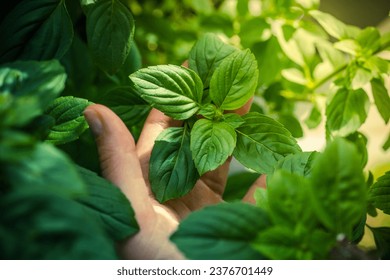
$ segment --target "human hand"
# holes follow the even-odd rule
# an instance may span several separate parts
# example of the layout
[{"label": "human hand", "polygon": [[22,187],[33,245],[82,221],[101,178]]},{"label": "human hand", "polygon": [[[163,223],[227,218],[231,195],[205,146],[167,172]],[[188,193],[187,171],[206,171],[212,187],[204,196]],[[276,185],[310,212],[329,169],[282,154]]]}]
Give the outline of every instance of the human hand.
[{"label": "human hand", "polygon": [[[185,258],[168,238],[175,231],[180,220],[192,212],[205,206],[222,202],[222,197],[227,179],[230,159],[216,170],[206,173],[200,178],[191,192],[179,199],[170,200],[161,205],[153,196],[148,180],[149,162],[153,146],[156,138],[165,128],[173,126],[180,126],[181,122],[174,120],[153,108],[146,121],[137,145],[123,122],[109,109],[102,105],[95,104],[90,106],[85,110],[84,114],[89,125],[95,136],[98,149],[102,173],[104,177],[119,187],[132,204],[140,229],[138,233],[120,244],[119,249],[122,257],[129,259],[180,259]],[[262,175],[250,189],[243,201],[253,202],[253,193],[256,187],[265,187],[265,179]],[[235,112],[241,114],[247,113],[251,105],[251,101]]]}]

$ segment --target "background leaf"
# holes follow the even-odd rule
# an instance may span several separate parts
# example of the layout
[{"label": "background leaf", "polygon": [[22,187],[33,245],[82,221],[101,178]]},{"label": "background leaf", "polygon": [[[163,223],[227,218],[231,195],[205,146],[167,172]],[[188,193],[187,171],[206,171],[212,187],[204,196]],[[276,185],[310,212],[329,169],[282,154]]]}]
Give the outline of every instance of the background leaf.
[{"label": "background leaf", "polygon": [[191,132],[190,146],[195,165],[201,176],[206,172],[213,170],[222,165],[233,152],[236,142],[236,134],[233,128],[228,124],[224,122],[215,122],[205,119],[199,119],[194,125]]},{"label": "background leaf", "polygon": [[223,195],[223,197],[224,201],[228,201],[229,202],[239,200],[241,200],[245,195],[253,183],[258,179],[259,175],[259,174],[247,171],[241,171],[243,172],[238,172],[231,175],[229,175]]},{"label": "background leaf", "polygon": [[199,105],[202,101],[203,87],[202,82],[195,72],[187,68],[173,65],[161,65],[141,69],[130,75],[130,79],[134,82],[136,88],[140,93],[142,98],[148,102],[152,106],[167,115],[179,120],[187,119],[196,113],[199,109]]},{"label": "background leaf", "polygon": [[149,179],[153,193],[159,202],[164,202],[170,199],[182,197],[192,189],[199,178],[199,175],[192,158],[190,147],[190,135],[187,129],[183,127],[172,127],[164,130],[158,137],[153,148],[150,160]]},{"label": "background leaf", "polygon": [[256,236],[259,231],[269,227],[270,223],[266,214],[262,209],[246,204],[239,202],[234,203],[227,203],[210,206],[198,211],[194,212],[184,220],[180,224],[177,231],[171,237],[171,239],[185,256],[190,259],[261,259],[264,257],[252,249],[250,243]]},{"label": "background leaf", "polygon": [[257,85],[258,77],[258,72],[256,59],[249,49],[245,51],[240,51],[235,53],[224,60],[215,71],[210,82],[210,97],[217,106],[225,110],[234,110],[239,108],[245,104],[254,93]]},{"label": "background leaf", "polygon": [[233,154],[235,158],[245,166],[254,170],[260,173],[271,173],[277,162],[285,156],[299,152],[300,148],[295,140],[291,135],[291,133],[275,120],[259,113],[253,112],[243,116],[245,123],[240,126],[237,130],[237,144]]},{"label": "background leaf", "polygon": [[390,98],[389,93],[384,84],[384,80],[376,78],[371,81],[371,86],[374,99],[377,108],[379,112],[386,124],[387,124],[390,118]]},{"label": "background leaf", "polygon": [[124,195],[119,188],[90,170],[81,167],[77,167],[78,172],[87,187],[87,196],[82,196],[77,198],[77,201],[84,205],[88,212],[94,216],[100,223],[110,237],[115,240],[122,240],[131,236],[138,232],[139,229],[138,224],[135,218],[135,214],[128,199]]},{"label": "background leaf", "polygon": [[55,124],[50,129],[50,131],[45,141],[54,144],[63,144],[78,139],[81,134],[89,127],[83,115],[85,108],[93,103],[89,102],[88,100],[71,96],[66,96],[64,97],[59,97],[47,108],[45,113],[49,115],[55,119]]},{"label": "background leaf", "polygon": [[101,0],[91,2],[85,7],[87,20],[86,25],[88,44],[91,50],[94,59],[101,69],[113,75],[124,63],[130,51],[134,32],[134,20],[130,10],[121,0]]},{"label": "background leaf", "polygon": [[383,176],[379,177],[376,183],[370,188],[369,193],[369,199],[373,204],[376,208],[381,209],[384,213],[389,214],[390,214],[390,170],[383,175]]},{"label": "background leaf", "polygon": [[55,58],[61,58],[69,48],[72,42],[73,36],[73,25],[66,8],[64,0],[48,0],[36,1],[24,0],[12,10],[1,24],[0,29],[0,40],[2,43],[0,46],[0,63],[16,60],[47,60]]},{"label": "background leaf", "polygon": [[381,259],[389,260],[390,258],[390,228],[388,227],[380,227],[374,228],[370,227],[371,232],[372,231],[379,255],[380,255]]}]

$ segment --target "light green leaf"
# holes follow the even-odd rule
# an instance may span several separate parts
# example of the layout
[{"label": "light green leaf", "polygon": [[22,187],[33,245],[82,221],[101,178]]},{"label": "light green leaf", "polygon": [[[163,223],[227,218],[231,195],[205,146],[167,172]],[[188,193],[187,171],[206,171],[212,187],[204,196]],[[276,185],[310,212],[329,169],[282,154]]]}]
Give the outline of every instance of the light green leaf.
[{"label": "light green leaf", "polygon": [[389,92],[386,87],[385,88],[384,82],[382,79],[376,78],[371,81],[371,86],[374,99],[377,108],[379,112],[386,124],[387,124],[390,118],[390,99]]},{"label": "light green leaf", "polygon": [[315,203],[313,205],[319,219],[325,227],[337,234],[341,233],[346,235],[348,239],[352,237],[353,227],[358,223],[366,208],[367,189],[360,162],[360,158],[354,145],[340,138],[336,138],[333,142],[328,145],[323,154],[317,156],[313,164],[313,168],[311,176],[311,180],[313,188],[312,195]]},{"label": "light green leaf", "polygon": [[356,27],[354,26],[350,26],[345,24],[331,15],[320,11],[318,10],[313,10],[308,12],[310,13],[309,14],[317,20],[322,27],[328,34],[337,39],[342,40],[340,39],[354,38],[357,36],[360,30]]},{"label": "light green leaf", "polygon": [[[33,118],[43,113],[46,108],[62,91],[65,85],[66,74],[63,68],[57,60],[41,62],[30,61],[26,62],[20,61],[2,65],[0,69],[0,95],[9,100],[4,100],[10,106],[2,122],[8,125],[20,126],[25,124]],[[13,96],[7,98],[7,94]]]},{"label": "light green leaf", "polygon": [[295,140],[291,135],[291,133],[278,122],[268,117],[258,113],[253,112],[243,116],[245,123],[240,126],[236,131],[237,133],[237,144],[233,154],[235,158],[245,166],[254,170],[260,173],[271,173],[277,162],[285,156],[299,152],[300,148]]},{"label": "light green leaf", "polygon": [[15,188],[42,188],[53,192],[72,197],[85,193],[85,187],[73,164],[65,154],[51,145],[42,143],[37,145],[35,149],[31,155],[11,164],[7,165],[5,169],[5,173],[11,185]]},{"label": "light green leaf", "polygon": [[235,129],[242,125],[242,124],[246,122],[243,119],[239,114],[233,113],[223,114],[224,122],[226,122],[227,123]]},{"label": "light green leaf", "polygon": [[236,144],[236,133],[230,125],[224,122],[215,122],[205,119],[199,119],[194,125],[191,132],[190,146],[193,158],[197,169],[202,176],[205,172],[213,170],[223,164],[232,153]]},{"label": "light green leaf", "polygon": [[361,51],[361,46],[354,40],[350,39],[346,39],[335,43],[334,46],[334,48],[341,51],[349,54],[353,56],[357,56]]},{"label": "light green leaf", "polygon": [[141,98],[139,94],[133,87],[129,86],[127,87],[118,87],[111,90],[101,97],[99,102],[107,106],[117,114],[128,127],[131,127],[138,124],[143,122],[147,116],[150,111],[151,107]]},{"label": "light green leaf", "polygon": [[187,258],[192,259],[262,259],[262,255],[251,248],[250,242],[254,240],[258,232],[269,227],[270,223],[265,211],[252,205],[239,202],[234,203],[225,203],[207,207],[201,210],[194,212],[181,222],[177,230],[171,237],[171,239],[179,249]]},{"label": "light green leaf", "polygon": [[193,70],[198,74],[201,79],[203,83],[204,88],[208,88],[210,83],[211,78],[215,70],[221,63],[224,59],[233,53],[237,51],[237,49],[223,42],[215,35],[210,33],[207,33],[199,39],[193,47],[189,55],[189,68]]},{"label": "light green leaf", "polygon": [[202,100],[203,90],[203,86],[202,82],[196,73],[193,71],[184,67],[172,65],[161,65],[141,69],[130,75],[130,78],[134,83],[142,98],[148,102],[152,106],[169,116],[179,120],[184,120],[189,118],[199,110]]},{"label": "light green leaf", "polygon": [[190,147],[190,135],[188,129],[181,127],[172,127],[164,130],[157,138],[151,154],[150,163],[149,179],[150,181],[152,190],[157,200],[162,203],[168,200],[181,197],[191,191],[199,177],[199,175],[192,158]]},{"label": "light green leaf", "polygon": [[311,110],[310,114],[305,120],[305,124],[306,124],[308,128],[313,129],[317,127],[321,123],[322,119],[322,115],[320,111],[317,106],[313,106],[312,110]]},{"label": "light green leaf", "polygon": [[268,201],[267,189],[261,188],[257,188],[254,193],[254,198],[256,202],[256,206],[263,209],[267,211],[269,210]]},{"label": "light green leaf", "polygon": [[86,207],[88,212],[95,216],[96,220],[100,222],[102,226],[111,238],[117,240],[122,240],[131,236],[138,232],[139,227],[135,218],[135,214],[129,201],[119,188],[90,170],[78,166],[77,170],[82,179],[87,187],[87,195],[78,197],[76,200]]},{"label": "light green leaf", "polygon": [[283,69],[281,73],[283,77],[289,81],[302,85],[306,85],[307,83],[307,81],[303,73],[299,69],[295,68],[291,68],[287,69]]},{"label": "light green leaf", "polygon": [[299,175],[303,177],[309,177],[311,173],[313,161],[316,156],[319,153],[315,152],[297,152],[299,153],[292,154],[287,156],[279,161],[275,167],[275,170],[281,169],[289,172],[293,174]]},{"label": "light green leaf", "polygon": [[381,36],[378,29],[374,27],[366,27],[365,29],[360,32],[356,39],[357,41],[360,45],[363,51],[364,55],[369,56],[376,52],[380,49],[381,45]]},{"label": "light green leaf", "polygon": [[86,25],[88,44],[92,52],[92,54],[97,64],[105,71],[113,75],[124,63],[130,51],[134,33],[134,20],[130,10],[121,0],[99,0],[92,3],[85,7],[87,20]]},{"label": "light green leaf", "polygon": [[0,27],[0,40],[3,44],[0,44],[0,62],[6,62],[16,60],[47,60],[55,58],[61,58],[69,48],[72,42],[73,36],[73,25],[66,8],[64,0],[48,0],[36,1],[24,0],[15,7],[8,15],[2,23]]},{"label": "light green leaf", "polygon": [[373,73],[370,71],[364,68],[357,68],[353,78],[352,79],[351,83],[351,87],[353,90],[357,90],[364,87],[367,83],[369,83],[373,76]]},{"label": "light green leaf", "polygon": [[356,131],[365,121],[367,117],[368,112],[370,103],[368,97],[366,93],[363,89],[353,90],[349,90],[345,88],[340,88],[329,104],[326,109],[327,125],[328,129],[336,135],[341,136],[345,136],[350,134]]},{"label": "light green leaf", "polygon": [[232,110],[237,109],[244,105],[254,93],[257,85],[258,77],[257,63],[253,54],[248,50],[244,51],[240,51],[235,53],[224,60],[215,71],[210,82],[210,89],[209,93],[212,100],[219,108],[226,110]]},{"label": "light green leaf", "polygon": [[46,139],[46,142],[54,144],[62,144],[76,140],[88,127],[88,125],[83,115],[83,113],[86,107],[92,104],[92,103],[85,99],[73,97],[74,96],[66,96],[57,98],[47,109],[45,113],[49,115],[54,118],[55,122],[54,126],[51,127],[48,135]]},{"label": "light green leaf", "polygon": [[383,175],[384,176],[379,177],[377,181],[370,189],[369,194],[369,198],[372,202],[375,207],[381,210],[385,213],[390,215],[390,170]]},{"label": "light green leaf", "polygon": [[212,120],[214,119],[216,115],[221,115],[221,117],[223,113],[218,110],[215,105],[209,103],[204,105],[200,108],[198,114],[201,115],[206,118]]}]

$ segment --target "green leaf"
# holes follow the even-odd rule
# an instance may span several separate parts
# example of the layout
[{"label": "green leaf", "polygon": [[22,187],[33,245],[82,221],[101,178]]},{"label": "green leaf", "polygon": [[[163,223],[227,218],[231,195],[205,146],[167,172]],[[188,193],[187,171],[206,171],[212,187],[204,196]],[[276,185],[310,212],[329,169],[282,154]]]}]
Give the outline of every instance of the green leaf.
[{"label": "green leaf", "polygon": [[251,248],[250,242],[254,240],[258,232],[270,226],[269,220],[265,211],[252,205],[237,202],[235,203],[225,203],[207,207],[201,210],[194,212],[179,224],[178,230],[171,236],[171,239],[185,256],[190,259],[261,259],[262,256]]},{"label": "green leaf", "polygon": [[258,72],[256,59],[249,49],[245,51],[240,51],[235,53],[224,60],[215,71],[210,82],[210,89],[209,93],[212,100],[217,106],[225,110],[234,110],[243,106],[250,98],[254,93],[257,85],[258,77]]},{"label": "green leaf", "polygon": [[86,24],[86,28],[88,43],[95,61],[103,70],[113,75],[124,63],[130,52],[132,42],[134,33],[134,20],[130,10],[121,0],[99,0],[92,3],[85,7],[87,20]]},{"label": "green leaf", "polygon": [[311,176],[311,180],[313,188],[312,192],[315,210],[320,221],[330,230],[337,234],[341,233],[346,235],[348,239],[351,238],[353,228],[359,221],[361,217],[366,210],[366,204],[367,190],[360,162],[360,158],[354,145],[340,138],[337,138],[327,146],[323,154],[318,155],[313,164],[313,168]]},{"label": "green leaf", "polygon": [[0,131],[0,161],[4,162],[17,161],[23,160],[23,159],[28,157],[33,151],[36,143],[36,139],[30,135],[14,130],[5,129]]},{"label": "green leaf", "polygon": [[223,197],[224,201],[228,201],[228,202],[232,201],[241,200],[245,195],[254,182],[256,181],[259,176],[259,174],[251,172],[245,171],[241,171],[243,172],[238,172],[231,175],[229,175],[223,195]]},{"label": "green leaf", "polygon": [[254,193],[254,198],[256,202],[256,206],[263,209],[267,211],[269,210],[268,202],[268,198],[267,189],[261,188],[257,188]]},{"label": "green leaf", "polygon": [[350,26],[345,24],[331,15],[320,11],[318,10],[313,10],[308,12],[310,13],[309,14],[317,20],[322,27],[328,34],[337,39],[342,40],[340,39],[354,38],[357,36],[360,30],[356,27],[354,26]]},{"label": "green leaf", "polygon": [[151,108],[139,95],[139,93],[131,86],[126,87],[118,87],[111,90],[104,95],[99,99],[99,102],[107,106],[117,114],[128,127],[136,125],[143,122],[149,113]]},{"label": "green leaf", "polygon": [[72,197],[85,193],[85,187],[79,175],[75,169],[73,164],[66,155],[54,147],[48,144],[41,143],[36,146],[32,154],[23,158],[18,161],[8,165],[5,168],[6,177],[10,184],[15,188],[41,188],[53,192]]},{"label": "green leaf", "polygon": [[306,124],[308,128],[313,129],[317,127],[321,123],[322,119],[322,115],[320,111],[317,106],[313,106],[312,110],[311,110],[310,114],[305,120],[305,124]]},{"label": "green leaf", "polygon": [[54,260],[58,259],[67,260],[103,259],[104,260],[117,258],[113,242],[109,240],[93,218],[83,211],[82,207],[75,202],[47,191],[46,189],[34,188],[20,188],[4,196],[0,197],[0,233],[1,259],[10,259],[37,260],[41,259]]},{"label": "green leaf", "polygon": [[238,50],[234,47],[224,43],[215,35],[210,33],[207,33],[199,39],[193,47],[189,55],[189,68],[193,70],[198,74],[201,79],[203,83],[204,88],[208,88],[210,83],[211,78],[215,70],[221,63],[224,59]]},{"label": "green leaf", "polygon": [[372,202],[375,207],[381,210],[385,213],[390,215],[390,170],[383,175],[384,176],[379,177],[377,181],[370,189],[369,194],[369,198]]},{"label": "green leaf", "polygon": [[248,168],[252,169],[259,173],[271,173],[274,167],[279,160],[290,154],[298,153],[300,149],[295,139],[291,135],[291,133],[278,122],[268,117],[256,112],[252,112],[241,117],[246,122],[236,129],[237,135],[237,144],[233,154],[236,159]]},{"label": "green leaf", "polygon": [[233,113],[223,114],[224,122],[226,122],[227,123],[235,129],[239,127],[244,123],[245,123],[241,116],[239,114]]},{"label": "green leaf", "polygon": [[364,123],[367,117],[368,112],[370,103],[368,97],[366,93],[363,89],[353,90],[349,90],[345,88],[340,88],[329,104],[326,109],[327,123],[327,127],[336,135],[341,136],[345,136],[354,132]]},{"label": "green leaf", "polygon": [[346,39],[335,43],[334,46],[334,48],[341,51],[349,54],[353,56],[357,56],[361,51],[361,46],[354,40],[350,39]]},{"label": "green leaf", "polygon": [[276,170],[281,169],[289,172],[293,174],[299,175],[303,177],[309,177],[311,173],[312,169],[313,161],[314,159],[318,153],[316,152],[300,152],[293,154],[289,155],[284,158],[283,158],[276,164],[275,169]]},{"label": "green leaf", "polygon": [[373,234],[377,249],[381,259],[388,260],[390,259],[390,227],[376,227],[378,228],[369,227]]},{"label": "green leaf", "polygon": [[390,98],[389,93],[384,84],[384,80],[377,78],[376,78],[371,81],[371,86],[374,99],[377,108],[379,112],[386,124],[387,124],[390,118]]},{"label": "green leaf", "polygon": [[387,151],[390,147],[390,134],[389,134],[386,141],[383,145],[382,147],[384,151]]},{"label": "green leaf", "polygon": [[99,176],[95,173],[87,169],[81,167],[77,167],[78,172],[87,187],[87,195],[77,198],[77,201],[84,205],[87,210],[100,222],[102,226],[111,238],[117,240],[122,240],[131,236],[138,232],[139,229],[138,224],[135,218],[135,214],[128,199],[126,197],[120,190],[120,189],[105,179]]},{"label": "green leaf", "polygon": [[43,113],[47,106],[60,94],[64,87],[66,76],[63,68],[58,61],[52,60],[53,61],[37,62],[33,61],[23,62],[21,61],[2,65],[0,69],[0,94],[4,99],[8,95],[12,96],[9,101],[12,109],[7,112],[5,118],[1,121],[8,125],[20,126],[25,124],[33,118]]},{"label": "green leaf", "polygon": [[301,126],[300,122],[293,114],[283,113],[279,115],[277,119],[280,123],[290,131],[293,137],[298,138],[304,137],[303,136],[303,130]]},{"label": "green leaf", "polygon": [[361,166],[363,167],[367,164],[368,160],[367,141],[368,141],[367,137],[363,134],[359,132],[354,132],[356,133],[351,134],[346,137],[346,139],[352,142],[355,146],[357,150],[360,157]]},{"label": "green leaf", "polygon": [[169,116],[179,120],[184,120],[189,118],[199,110],[202,101],[203,89],[203,83],[195,72],[187,68],[173,65],[161,65],[141,69],[130,75],[130,79],[135,83],[136,88],[139,92],[142,98],[148,102],[152,106]]},{"label": "green leaf", "polygon": [[300,223],[310,225],[315,221],[313,211],[310,200],[310,186],[309,181],[305,178],[296,174],[290,173],[284,170],[277,170],[267,182],[268,204],[270,217],[274,224],[279,225],[284,225],[293,228]]},{"label": "green leaf", "polygon": [[306,85],[307,83],[307,81],[305,77],[303,72],[296,68],[291,68],[287,69],[283,69],[281,73],[283,77],[289,81],[302,85]]},{"label": "green leaf", "polygon": [[32,1],[28,0],[24,0],[11,11],[2,23],[0,27],[0,40],[2,43],[0,46],[0,63],[16,60],[47,60],[55,58],[61,58],[69,48],[72,42],[73,36],[73,25],[66,8],[65,1],[53,0]]},{"label": "green leaf", "polygon": [[371,27],[366,27],[365,29],[360,32],[356,39],[362,48],[362,50],[364,53],[364,55],[369,56],[376,52],[380,49],[381,45],[381,36],[378,29],[370,26]]},{"label": "green leaf", "polygon": [[164,130],[157,138],[151,154],[150,163],[149,179],[153,193],[158,201],[162,203],[168,200],[181,197],[188,193],[194,186],[199,177],[199,175],[192,158],[190,147],[190,134],[187,128],[181,127],[172,127]]},{"label": "green leaf", "polygon": [[351,83],[351,87],[353,90],[357,90],[364,87],[366,84],[370,82],[373,76],[373,73],[370,71],[364,68],[357,68],[352,79]]},{"label": "green leaf", "polygon": [[62,144],[76,140],[88,127],[88,125],[83,115],[83,113],[86,107],[92,104],[92,103],[85,99],[73,97],[74,96],[67,96],[63,97],[59,97],[47,108],[45,113],[49,115],[55,119],[55,124],[50,129],[50,131],[46,139],[46,142],[54,144]]},{"label": "green leaf", "polygon": [[224,122],[215,122],[205,119],[199,119],[194,125],[191,132],[190,146],[195,165],[201,176],[206,172],[213,170],[223,164],[232,153],[236,144],[236,133],[230,125]]}]

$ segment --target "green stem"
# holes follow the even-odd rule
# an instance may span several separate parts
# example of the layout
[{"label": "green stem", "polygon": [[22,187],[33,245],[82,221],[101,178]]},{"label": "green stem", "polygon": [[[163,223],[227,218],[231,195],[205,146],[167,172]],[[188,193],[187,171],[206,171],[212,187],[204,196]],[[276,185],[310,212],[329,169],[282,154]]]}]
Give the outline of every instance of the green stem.
[{"label": "green stem", "polygon": [[319,81],[313,86],[311,88],[313,91],[317,89],[332,78],[347,68],[348,64],[344,64],[338,68],[333,72]]}]

